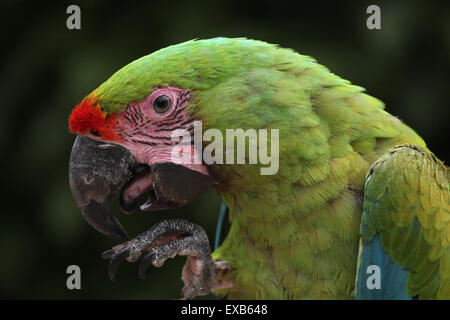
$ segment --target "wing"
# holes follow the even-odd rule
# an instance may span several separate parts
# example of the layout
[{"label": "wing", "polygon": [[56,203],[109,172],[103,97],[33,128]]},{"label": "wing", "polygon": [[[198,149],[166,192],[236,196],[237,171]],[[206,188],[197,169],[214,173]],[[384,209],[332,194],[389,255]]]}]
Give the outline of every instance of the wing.
[{"label": "wing", "polygon": [[367,176],[364,193],[364,205],[361,226],[361,239],[356,282],[356,298],[361,299],[450,299],[450,203],[449,169],[430,152],[412,145],[401,145],[393,148],[373,164]]}]

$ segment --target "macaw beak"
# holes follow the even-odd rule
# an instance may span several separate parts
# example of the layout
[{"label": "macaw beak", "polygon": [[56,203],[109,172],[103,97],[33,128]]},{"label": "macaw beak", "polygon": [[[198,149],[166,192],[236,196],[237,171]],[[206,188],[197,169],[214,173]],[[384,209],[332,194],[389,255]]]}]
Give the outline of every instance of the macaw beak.
[{"label": "macaw beak", "polygon": [[148,211],[153,211],[178,207],[185,205],[198,195],[214,185],[214,181],[209,175],[172,162],[159,162],[150,166],[139,163],[133,155],[122,146],[98,141],[78,135],[73,146],[69,166],[69,179],[71,190],[77,205],[84,217],[92,227],[104,234],[122,240],[131,239],[117,218],[111,214],[114,197],[120,192],[119,201],[120,207],[126,214],[136,209],[138,197],[145,192],[149,195],[146,203],[140,206],[141,210]]}]

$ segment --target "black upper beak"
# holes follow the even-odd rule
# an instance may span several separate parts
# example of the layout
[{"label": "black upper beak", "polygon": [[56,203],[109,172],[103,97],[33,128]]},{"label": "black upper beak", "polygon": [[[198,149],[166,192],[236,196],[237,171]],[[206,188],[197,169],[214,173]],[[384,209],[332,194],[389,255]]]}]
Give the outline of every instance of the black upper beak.
[{"label": "black upper beak", "polygon": [[[130,238],[116,217],[112,215],[111,209],[114,196],[119,193],[122,187],[126,188],[136,181],[136,177],[151,173],[152,185],[148,191],[149,199],[145,205],[141,206],[142,210],[151,211],[183,206],[208,188],[214,185],[214,181],[210,176],[177,164],[169,162],[154,163],[151,167],[139,163],[136,159],[128,150],[121,146],[97,141],[81,136],[77,136],[72,150],[69,167],[69,179],[72,192],[78,207],[87,221],[97,230],[106,235],[126,241]],[[136,206],[135,199],[130,203],[124,203],[122,198],[123,192],[121,192],[120,203],[122,210],[126,212],[132,211]]]},{"label": "black upper beak", "polygon": [[111,212],[112,201],[114,196],[129,178],[130,174],[129,167],[137,162],[133,155],[123,147],[93,140],[82,136],[77,136],[74,144],[72,150],[69,167],[69,178],[71,190],[78,207],[87,221],[97,230],[109,236],[119,239],[128,239],[130,238],[116,217],[113,216]]}]

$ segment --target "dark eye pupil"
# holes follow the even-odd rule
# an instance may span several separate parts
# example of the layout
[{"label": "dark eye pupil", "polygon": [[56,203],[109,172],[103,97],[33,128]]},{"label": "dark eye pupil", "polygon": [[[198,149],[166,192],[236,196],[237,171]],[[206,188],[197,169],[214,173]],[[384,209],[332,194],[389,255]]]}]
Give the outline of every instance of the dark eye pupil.
[{"label": "dark eye pupil", "polygon": [[171,105],[171,101],[169,97],[165,95],[162,95],[155,99],[154,103],[153,101],[153,106],[154,110],[158,113],[162,113],[167,111],[170,107]]}]

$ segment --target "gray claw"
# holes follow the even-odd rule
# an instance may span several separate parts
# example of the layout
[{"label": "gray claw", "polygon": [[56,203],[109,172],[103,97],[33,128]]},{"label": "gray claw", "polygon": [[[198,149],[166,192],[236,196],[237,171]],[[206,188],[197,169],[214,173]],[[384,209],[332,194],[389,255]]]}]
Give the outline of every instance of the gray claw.
[{"label": "gray claw", "polygon": [[114,282],[115,280],[115,274],[118,267],[120,263],[124,261],[129,255],[129,249],[128,247],[124,247],[115,253],[111,254],[108,251],[103,254],[106,255],[104,254],[110,255],[111,259],[108,268],[108,275],[111,281]]},{"label": "gray claw", "polygon": [[110,259],[115,253],[116,252],[112,249],[111,249],[109,250],[108,250],[102,253],[102,258],[105,259]]},{"label": "gray claw", "polygon": [[141,261],[139,267],[138,274],[141,279],[144,280],[146,279],[146,271],[148,267],[152,264],[154,256],[155,256],[155,251],[153,250],[144,255],[141,259]]}]

